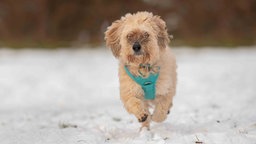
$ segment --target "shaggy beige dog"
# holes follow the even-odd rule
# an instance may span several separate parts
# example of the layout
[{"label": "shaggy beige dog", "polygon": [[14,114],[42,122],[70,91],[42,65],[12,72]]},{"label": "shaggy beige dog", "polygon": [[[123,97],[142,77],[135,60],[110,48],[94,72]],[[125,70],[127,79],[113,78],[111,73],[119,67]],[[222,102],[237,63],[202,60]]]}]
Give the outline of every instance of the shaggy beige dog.
[{"label": "shaggy beige dog", "polygon": [[[152,13],[146,12],[138,12],[135,14],[127,14],[119,20],[117,20],[108,27],[105,35],[106,45],[111,48],[113,54],[119,61],[119,70],[120,92],[121,99],[125,107],[128,112],[135,115],[138,121],[142,123],[142,127],[147,127],[149,130],[150,121],[161,122],[165,120],[169,111],[172,106],[172,102],[176,89],[176,63],[175,58],[168,46],[169,40],[169,35],[168,35],[165,22],[158,16],[154,16]],[[141,84],[134,79],[139,78],[143,81],[149,81]],[[156,79],[153,80],[148,80],[147,78],[152,76]],[[150,108],[154,108],[151,115]],[[146,94],[151,97],[147,99]],[[156,83],[153,82],[156,80]]]}]

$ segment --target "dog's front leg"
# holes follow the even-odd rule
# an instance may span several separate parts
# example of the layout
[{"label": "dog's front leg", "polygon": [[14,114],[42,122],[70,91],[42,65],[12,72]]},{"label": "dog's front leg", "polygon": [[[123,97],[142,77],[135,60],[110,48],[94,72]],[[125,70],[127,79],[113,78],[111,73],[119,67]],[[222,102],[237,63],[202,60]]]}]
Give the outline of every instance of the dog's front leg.
[{"label": "dog's front leg", "polygon": [[168,114],[170,109],[172,106],[172,96],[170,95],[164,95],[166,96],[159,95],[155,100],[155,109],[152,116],[152,120],[156,122],[160,122],[164,121],[167,117],[167,113]]},{"label": "dog's front leg", "polygon": [[149,118],[150,120],[149,115],[150,117],[149,112],[149,111],[146,103],[141,99],[134,96],[127,96],[127,95],[124,97],[122,97],[122,100],[124,104],[124,106],[128,112],[135,115],[138,120],[138,121],[142,123],[142,127],[149,127]]}]

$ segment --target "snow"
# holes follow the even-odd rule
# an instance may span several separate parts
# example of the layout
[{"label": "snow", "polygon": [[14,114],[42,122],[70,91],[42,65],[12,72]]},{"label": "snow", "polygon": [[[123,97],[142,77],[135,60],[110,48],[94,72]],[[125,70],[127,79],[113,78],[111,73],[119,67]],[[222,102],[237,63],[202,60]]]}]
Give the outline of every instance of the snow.
[{"label": "snow", "polygon": [[218,144],[231,144],[235,143],[244,144],[256,144],[256,47],[241,47],[233,49],[213,48],[194,49],[186,47],[174,48],[177,57],[178,69],[178,83],[177,94],[174,99],[174,105],[168,118],[164,123],[153,123],[150,132],[144,129],[139,133],[140,125],[134,116],[128,114],[123,107],[119,97],[117,70],[117,62],[108,49],[78,49],[36,50],[28,49],[22,50],[0,49],[0,138],[1,144],[97,144],[105,143],[114,144],[187,144],[195,143]]}]

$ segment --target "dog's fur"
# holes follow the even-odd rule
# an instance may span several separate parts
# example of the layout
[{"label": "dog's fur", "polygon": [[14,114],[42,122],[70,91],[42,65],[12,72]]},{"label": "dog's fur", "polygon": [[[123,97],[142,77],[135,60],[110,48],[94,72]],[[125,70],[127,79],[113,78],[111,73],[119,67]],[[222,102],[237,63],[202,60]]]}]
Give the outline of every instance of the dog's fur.
[{"label": "dog's fur", "polygon": [[[172,106],[172,102],[176,89],[176,63],[175,58],[168,46],[169,41],[169,37],[165,23],[159,16],[155,16],[151,13],[147,12],[138,12],[135,14],[127,14],[119,20],[117,20],[108,27],[105,33],[105,38],[107,47],[110,47],[114,56],[119,60],[119,70],[120,92],[120,96],[126,110],[130,113],[135,115],[140,122],[142,122],[142,127],[149,127],[150,121],[161,122],[165,120],[169,111]],[[156,98],[153,100],[144,100],[144,93],[140,85],[139,85],[128,76],[123,66],[128,66],[131,73],[137,77],[139,74],[140,64],[148,64],[160,67],[159,76],[156,85]],[[141,49],[139,54],[135,54],[133,47],[134,42],[139,42]],[[153,114],[151,115],[149,110],[150,106],[154,106]],[[144,71],[147,77],[150,71],[145,70]]]}]

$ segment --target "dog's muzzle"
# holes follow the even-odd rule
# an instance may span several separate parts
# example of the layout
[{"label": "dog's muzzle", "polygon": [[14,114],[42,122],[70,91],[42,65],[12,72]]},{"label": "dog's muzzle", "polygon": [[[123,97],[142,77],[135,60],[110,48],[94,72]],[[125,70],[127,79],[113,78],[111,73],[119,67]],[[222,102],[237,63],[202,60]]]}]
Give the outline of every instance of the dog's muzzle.
[{"label": "dog's muzzle", "polygon": [[132,47],[135,53],[139,53],[141,49],[141,44],[140,46],[139,42],[135,42],[133,45],[133,47]]}]

